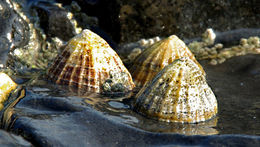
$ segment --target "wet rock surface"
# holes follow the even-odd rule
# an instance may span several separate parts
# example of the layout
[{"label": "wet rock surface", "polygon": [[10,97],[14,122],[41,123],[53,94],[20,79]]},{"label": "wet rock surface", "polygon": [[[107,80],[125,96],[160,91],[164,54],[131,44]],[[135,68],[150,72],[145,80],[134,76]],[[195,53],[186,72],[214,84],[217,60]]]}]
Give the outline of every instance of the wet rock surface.
[{"label": "wet rock surface", "polygon": [[[260,130],[258,129],[260,124],[258,119],[260,114],[259,104],[259,100],[260,94],[258,90],[260,87],[258,83],[260,75],[260,67],[259,69],[260,60],[259,55],[247,55],[245,56],[235,57],[228,60],[223,64],[215,66],[204,65],[207,75],[208,82],[215,94],[218,100],[219,104],[219,116],[217,128],[221,133],[222,131],[226,133],[233,134],[239,133],[239,130],[246,127],[247,128],[244,132],[246,135],[250,129],[257,134],[254,135],[259,135]],[[223,130],[227,127],[230,130]],[[233,109],[230,112],[230,106]],[[227,115],[223,115],[224,112]]]},{"label": "wet rock surface", "polygon": [[[256,146],[260,145],[260,137],[258,136],[260,131],[259,116],[260,112],[259,107],[259,100],[260,95],[258,91],[260,79],[260,68],[259,70],[260,60],[259,55],[248,55],[233,58],[222,64],[214,66],[210,65],[206,62],[202,64],[206,71],[209,84],[216,95],[219,103],[219,112],[217,118],[213,119],[213,123],[201,125],[202,124],[185,125],[176,130],[176,124],[172,123],[160,124],[159,122],[145,118],[131,111],[131,106],[128,99],[122,98],[90,98],[93,96],[79,96],[66,92],[62,87],[57,89],[47,83],[33,86],[27,86],[26,96],[12,103],[2,114],[2,127],[9,131],[20,135],[24,137],[34,145],[39,146],[47,146],[51,145],[58,146],[88,145],[95,146],[119,146],[154,145],[158,146],[163,145],[195,145],[218,146],[235,146],[239,145],[246,146]],[[220,135],[202,136],[199,135],[209,135],[211,134],[218,134]]]},{"label": "wet rock surface", "polygon": [[17,147],[15,146],[27,147],[32,146],[31,143],[30,143],[22,138],[22,137],[15,135],[11,133],[5,132],[7,131],[0,130],[0,142],[1,146],[6,147]]}]

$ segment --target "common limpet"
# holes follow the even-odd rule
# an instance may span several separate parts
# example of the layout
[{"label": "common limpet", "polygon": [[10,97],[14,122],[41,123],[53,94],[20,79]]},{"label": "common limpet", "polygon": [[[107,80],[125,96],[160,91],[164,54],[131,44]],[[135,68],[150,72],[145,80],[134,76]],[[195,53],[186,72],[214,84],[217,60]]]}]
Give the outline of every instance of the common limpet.
[{"label": "common limpet", "polygon": [[188,57],[178,59],[166,67],[156,75],[154,79],[141,89],[137,95],[134,104],[134,110],[143,115],[148,117],[163,121],[171,122],[194,123],[207,120],[211,118],[217,114],[217,101],[214,94],[211,89],[208,85],[203,70],[201,70],[201,67]]},{"label": "common limpet", "polygon": [[124,75],[122,84],[114,83],[125,87],[119,89],[127,90],[132,90],[135,86],[133,82],[130,74],[123,64],[121,60],[115,51],[110,47],[106,41],[96,34],[91,31],[86,29],[76,36],[69,41],[66,47],[61,54],[57,56],[55,60],[52,64],[47,73],[48,78],[57,83],[63,85],[67,85],[75,87],[86,92],[104,92],[103,84],[104,84],[106,80],[113,78],[111,75]]},{"label": "common limpet", "polygon": [[170,64],[175,60],[183,57],[187,57],[191,58],[194,62],[198,64],[202,70],[203,70],[199,63],[197,61],[192,53],[185,44],[185,43],[176,36],[172,34],[172,36],[160,41],[145,49],[140,55],[136,57],[129,71],[132,75],[133,78],[136,85],[136,86],[141,87],[143,86],[153,78],[160,71],[166,66]]}]

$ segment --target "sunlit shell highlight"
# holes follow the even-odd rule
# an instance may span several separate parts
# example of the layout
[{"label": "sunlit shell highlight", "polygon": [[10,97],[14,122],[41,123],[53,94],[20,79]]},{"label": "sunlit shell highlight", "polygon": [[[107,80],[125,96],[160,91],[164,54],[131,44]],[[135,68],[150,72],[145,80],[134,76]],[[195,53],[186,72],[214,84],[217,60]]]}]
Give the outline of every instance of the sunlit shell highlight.
[{"label": "sunlit shell highlight", "polygon": [[17,85],[8,75],[4,73],[0,73],[0,111],[3,107],[3,103],[8,99],[8,97],[12,90],[14,90],[17,86]]}]

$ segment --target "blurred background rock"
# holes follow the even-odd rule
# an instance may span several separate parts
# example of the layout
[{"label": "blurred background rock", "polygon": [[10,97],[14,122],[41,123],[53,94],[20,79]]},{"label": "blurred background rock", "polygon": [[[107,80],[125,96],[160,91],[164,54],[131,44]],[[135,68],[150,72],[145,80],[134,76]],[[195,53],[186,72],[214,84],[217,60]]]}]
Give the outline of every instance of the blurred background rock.
[{"label": "blurred background rock", "polygon": [[[233,0],[225,1],[227,0],[210,0],[206,1],[192,0],[146,0],[142,1],[138,0],[76,0],[83,9],[81,10],[91,16],[95,16],[99,19],[100,27],[105,30],[108,34],[112,36],[113,40],[117,42],[131,42],[139,40],[142,38],[150,38],[156,36],[163,36],[165,37],[174,34],[176,34],[182,38],[189,38],[196,37],[203,33],[206,28],[212,28],[218,31],[224,31],[242,28],[255,28],[260,27],[260,22],[258,21],[260,18],[260,2],[257,0],[245,0],[241,1]],[[57,0],[60,2],[69,4],[72,1],[67,1]]]}]

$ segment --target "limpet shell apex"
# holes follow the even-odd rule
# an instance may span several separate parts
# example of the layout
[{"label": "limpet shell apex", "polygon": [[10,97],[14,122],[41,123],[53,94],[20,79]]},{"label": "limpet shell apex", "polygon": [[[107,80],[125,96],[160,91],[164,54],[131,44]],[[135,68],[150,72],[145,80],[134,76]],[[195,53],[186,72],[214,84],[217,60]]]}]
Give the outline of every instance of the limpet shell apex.
[{"label": "limpet shell apex", "polygon": [[58,84],[71,86],[76,87],[81,90],[88,92],[102,92],[102,85],[106,80],[110,78],[111,72],[116,73],[125,73],[121,75],[126,75],[123,79],[128,78],[122,83],[126,90],[131,90],[134,88],[134,84],[132,78],[130,74],[123,64],[121,60],[115,51],[110,47],[106,41],[96,34],[91,31],[86,29],[76,36],[69,41],[66,47],[60,55],[58,55],[56,59],[51,66],[48,71],[47,75],[50,79]]},{"label": "limpet shell apex", "polygon": [[144,87],[140,90],[136,97],[134,104],[134,110],[150,118],[158,119],[158,120],[170,122],[193,123],[199,122],[207,120],[211,118],[217,114],[217,101],[215,96],[211,89],[207,84],[205,76],[199,66],[194,61],[187,57],[178,59],[171,64],[167,66],[155,76],[155,78]]},{"label": "limpet shell apex", "polygon": [[[143,86],[153,78],[160,71],[166,66],[170,64],[175,60],[184,57],[188,57],[192,59],[195,63],[199,64],[192,53],[185,44],[185,43],[176,36],[172,34],[172,36],[160,41],[145,49],[140,55],[136,57],[133,64],[129,70],[132,75],[133,78],[136,85],[136,86],[141,87]],[[199,65],[202,71],[204,69]]]}]

